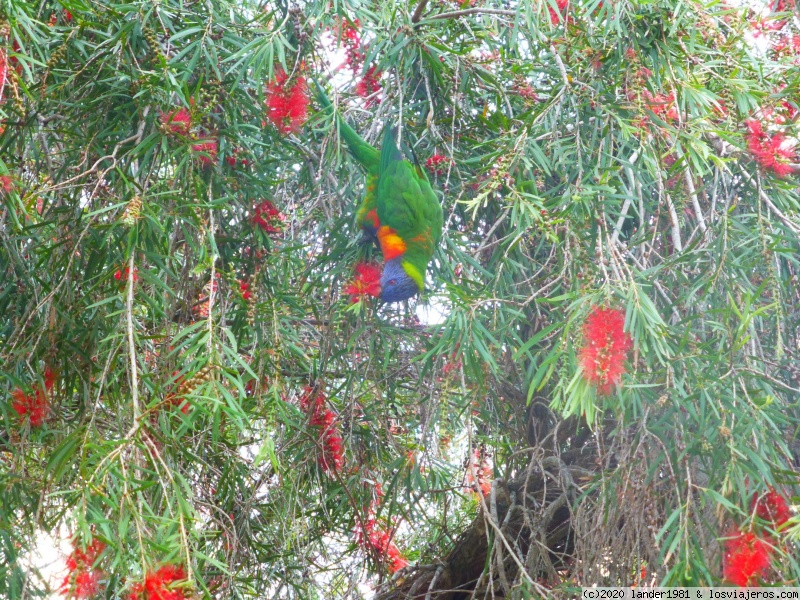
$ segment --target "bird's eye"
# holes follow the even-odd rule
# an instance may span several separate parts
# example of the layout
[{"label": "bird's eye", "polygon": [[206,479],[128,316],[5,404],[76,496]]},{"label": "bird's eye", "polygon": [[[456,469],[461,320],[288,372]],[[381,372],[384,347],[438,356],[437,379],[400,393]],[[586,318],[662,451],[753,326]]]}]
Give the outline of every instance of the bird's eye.
[{"label": "bird's eye", "polygon": [[397,281],[396,279],[391,279],[390,281],[389,279],[388,285],[396,285]]}]

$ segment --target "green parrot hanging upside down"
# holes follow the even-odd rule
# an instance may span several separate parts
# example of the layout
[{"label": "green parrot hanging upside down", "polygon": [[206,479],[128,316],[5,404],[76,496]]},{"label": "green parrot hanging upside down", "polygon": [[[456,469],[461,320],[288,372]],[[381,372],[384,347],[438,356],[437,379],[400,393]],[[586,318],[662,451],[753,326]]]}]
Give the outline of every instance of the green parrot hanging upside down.
[{"label": "green parrot hanging upside down", "polygon": [[[339,116],[335,115],[339,130],[353,156],[366,172],[366,193],[356,211],[356,223],[369,239],[376,239],[383,254],[385,263],[381,279],[381,298],[383,302],[392,303],[409,299],[423,290],[426,271],[435,249],[441,239],[443,227],[443,214],[441,206],[424,171],[416,161],[413,165],[403,157],[396,144],[396,130],[389,125],[385,127],[381,152],[368,144]],[[334,108],[317,83],[318,98],[324,110],[334,115]]]},{"label": "green parrot hanging upside down", "polygon": [[381,299],[388,303],[407,300],[423,290],[427,267],[442,236],[443,224],[443,210],[424,171],[419,164],[413,165],[403,157],[396,145],[396,130],[387,123],[384,133],[377,190],[377,214],[379,225],[377,236],[385,261],[384,269],[381,279]]}]

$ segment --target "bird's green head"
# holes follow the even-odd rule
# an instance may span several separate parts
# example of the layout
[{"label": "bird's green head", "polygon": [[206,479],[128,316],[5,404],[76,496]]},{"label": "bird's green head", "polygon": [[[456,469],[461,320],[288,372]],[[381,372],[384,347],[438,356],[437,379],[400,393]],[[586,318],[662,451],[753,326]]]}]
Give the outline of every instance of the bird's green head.
[{"label": "bird's green head", "polygon": [[422,287],[420,283],[421,278],[412,265],[404,261],[399,257],[386,262],[381,279],[381,300],[385,303],[391,303],[398,302],[409,299],[417,294],[421,291]]}]

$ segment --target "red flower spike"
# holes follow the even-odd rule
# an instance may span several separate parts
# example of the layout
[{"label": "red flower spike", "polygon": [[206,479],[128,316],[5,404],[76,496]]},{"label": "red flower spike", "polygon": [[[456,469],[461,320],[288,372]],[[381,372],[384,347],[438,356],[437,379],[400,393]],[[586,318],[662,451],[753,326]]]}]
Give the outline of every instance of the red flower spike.
[{"label": "red flower spike", "polygon": [[177,135],[188,135],[191,127],[191,116],[188,110],[182,107],[182,108],[165,113],[161,113],[160,118],[162,125],[170,134]]},{"label": "red flower spike", "polygon": [[197,157],[203,167],[213,166],[217,160],[218,144],[216,140],[210,140],[210,141],[199,143],[192,146],[192,150],[198,153]]},{"label": "red flower spike", "polygon": [[99,592],[99,584],[102,572],[94,568],[94,564],[104,549],[106,544],[94,538],[91,543],[87,546],[85,552],[75,543],[73,551],[67,559],[66,564],[68,572],[63,581],[60,592],[70,598],[81,599],[90,598]]},{"label": "red flower spike", "polygon": [[384,563],[388,571],[393,574],[400,569],[408,565],[408,561],[402,555],[391,537],[390,532],[378,524],[374,514],[377,508],[374,504],[369,509],[367,517],[363,521],[363,528],[361,523],[357,523],[356,530],[356,542],[369,552],[373,553],[380,561]]},{"label": "red flower spike", "polygon": [[371,66],[367,71],[356,86],[355,93],[362,98],[368,98],[365,106],[368,108],[380,102],[376,98],[369,98],[373,94],[377,92],[381,89],[380,80],[382,72],[377,70],[375,66]]},{"label": "red flower spike", "polygon": [[492,480],[491,476],[492,470],[485,452],[483,448],[475,448],[470,462],[470,466],[467,470],[465,482],[467,488],[476,493],[480,492],[484,497],[491,493]]},{"label": "red flower spike", "polygon": [[54,386],[56,378],[56,374],[50,367],[46,367],[43,375],[43,379],[45,384],[45,388],[48,393],[51,392]]},{"label": "red flower spike", "polygon": [[4,194],[8,194],[14,189],[14,185],[13,180],[10,176],[6,175],[2,175],[0,178],[0,189]]},{"label": "red flower spike", "polygon": [[276,234],[281,233],[286,217],[269,200],[264,200],[255,206],[252,222],[259,227],[265,232],[269,234]]},{"label": "red flower spike", "polygon": [[539,96],[531,85],[527,83],[520,83],[515,86],[514,91],[521,97],[534,102],[539,101]]},{"label": "red flower spike", "polygon": [[8,63],[11,62],[13,63],[16,60],[13,56],[9,62],[7,56],[7,52],[4,48],[0,48],[0,102],[2,102],[5,85],[8,77]]},{"label": "red flower spike", "polygon": [[593,307],[586,320],[583,329],[585,344],[580,353],[579,358],[583,371],[584,378],[589,382],[595,385],[601,394],[610,394],[621,379],[622,375],[626,372],[625,363],[628,351],[632,345],[632,341],[629,335],[624,331],[625,313],[616,309]]},{"label": "red flower spike", "polygon": [[749,132],[747,136],[747,144],[749,152],[753,155],[757,163],[764,169],[771,170],[780,177],[791,174],[793,170],[791,165],[796,159],[796,155],[783,134],[777,133],[771,136],[765,131],[761,122],[753,119],[744,122]]},{"label": "red flower spike", "polygon": [[391,530],[384,525],[378,523],[376,517],[383,495],[381,483],[366,480],[365,483],[373,485],[373,497],[367,509],[364,519],[357,521],[354,533],[356,543],[373,555],[384,564],[389,572],[393,573],[408,565],[408,561],[402,555],[400,551],[392,539]]},{"label": "red flower spike", "polygon": [[62,583],[60,593],[64,595],[68,598],[81,599],[86,599],[95,596],[99,591],[100,572],[93,570],[82,570],[68,574]]},{"label": "red flower spike", "polygon": [[272,81],[267,84],[267,117],[278,130],[282,134],[294,133],[300,130],[308,116],[308,109],[309,103],[308,90],[305,79],[299,74],[291,82],[283,69],[278,68]]},{"label": "red flower spike", "polygon": [[356,303],[366,296],[379,297],[381,292],[380,280],[381,276],[381,270],[379,265],[372,263],[358,263],[355,268],[356,274],[353,280],[344,287],[344,293],[350,295],[350,303]]},{"label": "red flower spike", "polygon": [[27,417],[31,427],[38,427],[42,425],[49,414],[50,410],[49,402],[47,392],[39,387],[31,394],[27,394],[22,390],[18,388],[11,392],[12,400],[12,408],[19,416],[23,418]]},{"label": "red flower spike", "polygon": [[771,563],[773,548],[767,541],[758,537],[753,533],[737,531],[725,543],[725,549],[723,569],[724,578],[738,586],[742,587],[757,586],[758,578],[765,573]]},{"label": "red flower spike", "polygon": [[[129,267],[125,267],[124,271],[119,268],[114,274],[114,279],[123,283],[127,282],[130,271]],[[138,269],[134,269],[133,278],[134,283],[138,281]]]},{"label": "red flower spike", "polygon": [[432,174],[441,175],[446,174],[446,166],[452,162],[445,155],[435,154],[426,161],[426,167]]},{"label": "red flower spike", "polygon": [[792,516],[786,499],[772,488],[770,488],[769,492],[759,498],[758,492],[753,497],[751,510],[755,510],[755,514],[760,518],[764,520],[772,523],[774,527],[779,527],[788,521]]},{"label": "red flower spike", "polygon": [[663,94],[659,93],[655,95],[651,94],[648,90],[644,90],[642,96],[647,104],[649,109],[663,120],[669,122],[674,122],[678,120],[679,115],[674,105],[675,99],[674,94]]},{"label": "red flower spike", "polygon": [[343,440],[339,434],[336,422],[336,415],[325,406],[325,395],[319,393],[314,396],[313,389],[307,387],[304,394],[300,401],[301,410],[311,413],[308,425],[321,428],[319,439],[322,451],[318,456],[318,464],[328,475],[340,471],[344,463]]},{"label": "red flower spike", "polygon": [[177,565],[166,565],[153,572],[147,573],[144,582],[140,582],[133,585],[129,600],[185,600],[187,597],[185,592],[185,588],[178,588],[173,585],[186,579],[186,574],[183,568]]},{"label": "red flower spike", "polygon": [[[565,20],[565,16],[568,9],[569,0],[556,0],[556,4],[558,8],[558,13],[552,8],[548,6],[548,8],[551,24],[555,26],[556,25]],[[569,21],[568,17],[566,20]]]}]

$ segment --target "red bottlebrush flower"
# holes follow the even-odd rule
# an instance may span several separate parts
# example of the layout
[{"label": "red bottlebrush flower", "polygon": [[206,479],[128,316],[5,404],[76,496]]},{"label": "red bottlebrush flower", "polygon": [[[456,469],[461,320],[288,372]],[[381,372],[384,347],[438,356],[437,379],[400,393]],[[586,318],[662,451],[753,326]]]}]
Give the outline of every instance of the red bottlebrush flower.
[{"label": "red bottlebrush flower", "polygon": [[645,132],[649,131],[650,127],[650,120],[645,114],[635,120],[632,124],[636,129],[642,131],[640,132]]},{"label": "red bottlebrush flower", "polygon": [[74,581],[68,586],[68,597],[71,593],[72,597],[81,599],[90,598],[99,592],[99,585],[100,573],[94,570],[82,571],[75,574]]},{"label": "red bottlebrush flower", "polygon": [[773,548],[767,541],[758,537],[753,533],[737,531],[725,543],[725,549],[723,569],[723,577],[735,585],[742,587],[755,586],[759,576],[763,575],[770,566]]},{"label": "red bottlebrush flower", "polygon": [[281,233],[286,217],[269,200],[263,200],[255,206],[252,222],[259,227],[265,232],[269,234],[276,234]]},{"label": "red bottlebrush flower", "polygon": [[360,21],[357,19],[351,23],[349,20],[343,19],[341,25],[341,39],[343,44],[348,47],[356,47],[361,45],[361,38],[358,29],[360,26]]},{"label": "red bottlebrush flower", "polygon": [[[18,74],[22,74],[22,66],[16,56],[12,56],[7,59],[9,64],[13,65]],[[15,39],[12,44],[12,46],[14,53],[21,53],[21,47],[17,40]],[[4,53],[5,56],[5,50]]]},{"label": "red bottlebrush flower", "polygon": [[376,515],[383,496],[382,488],[380,482],[374,482],[373,498],[366,511],[365,518],[356,522],[355,533],[355,542],[385,565],[390,574],[408,565],[408,561],[402,555],[392,539],[391,529],[377,522]]},{"label": "red bottlebrush flower", "polygon": [[548,8],[550,19],[552,25],[558,25],[561,21],[565,20],[565,16],[568,9],[569,4],[569,0],[556,0],[556,4],[558,8],[558,13],[552,7],[548,6]]},{"label": "red bottlebrush flower", "polygon": [[751,510],[755,510],[755,514],[760,518],[764,520],[772,523],[774,527],[779,527],[788,521],[792,516],[786,499],[772,488],[770,488],[768,493],[759,498],[758,492],[753,497]]},{"label": "red bottlebrush flower", "polygon": [[315,394],[313,388],[306,388],[304,395],[300,400],[300,406],[303,411],[310,412],[309,425],[321,428],[319,440],[322,450],[318,457],[319,466],[328,474],[340,471],[344,463],[343,440],[339,434],[336,422],[336,415],[326,407],[324,394],[320,393]]},{"label": "red bottlebrush flower", "polygon": [[374,515],[376,508],[374,504],[370,508],[367,516],[363,521],[363,530],[361,522],[356,524],[356,542],[368,552],[372,553],[378,560],[384,564],[391,574],[408,565],[408,561],[402,555],[386,528],[379,525]]},{"label": "red bottlebrush flower", "polygon": [[357,95],[363,98],[367,98],[366,106],[367,108],[380,102],[376,98],[370,97],[381,89],[380,80],[382,72],[377,70],[375,66],[371,66],[367,71],[357,85],[355,91]]},{"label": "red bottlebrush flower", "polygon": [[22,418],[28,417],[31,427],[38,427],[42,425],[46,419],[50,411],[49,400],[47,395],[47,391],[37,387],[32,394],[27,394],[22,390],[18,388],[11,392],[12,400],[12,409]]},{"label": "red bottlebrush flower", "polygon": [[453,374],[457,373],[462,367],[462,361],[454,352],[447,361],[443,368],[442,373],[444,377],[448,377]]},{"label": "red bottlebrush flower", "polygon": [[647,103],[649,109],[657,115],[663,120],[669,122],[673,122],[678,120],[678,113],[674,105],[675,98],[674,94],[663,94],[659,93],[655,95],[651,94],[648,90],[644,90],[642,95]]},{"label": "red bottlebrush flower", "polygon": [[[7,54],[5,48],[0,48],[0,102],[2,102],[4,90],[8,75],[8,63]],[[17,59],[12,59],[12,61]]]},{"label": "red bottlebrush flower", "polygon": [[198,158],[202,166],[205,167],[213,166],[217,160],[218,144],[216,140],[211,140],[199,143],[192,146],[192,150],[198,153]]},{"label": "red bottlebrush flower", "polygon": [[175,565],[166,565],[153,572],[147,573],[144,581],[134,584],[130,596],[130,600],[184,600],[188,597],[185,592],[185,588],[177,587],[174,584],[184,581],[186,578],[185,570],[181,566]]},{"label": "red bottlebrush flower", "polygon": [[389,547],[386,553],[387,570],[392,574],[405,567],[409,564],[408,560],[402,555],[400,551],[394,543],[390,543]]},{"label": "red bottlebrush flower", "polygon": [[465,478],[465,487],[476,493],[480,492],[484,496],[488,495],[491,491],[492,479],[492,469],[488,461],[488,457],[484,448],[475,448],[471,457],[469,466]]},{"label": "red bottlebrush flower", "polygon": [[[216,278],[215,280],[207,282],[203,287],[201,296],[193,306],[192,311],[195,316],[199,318],[206,319],[209,317],[209,303],[212,290],[216,296],[216,294],[219,286]],[[216,274],[217,278],[220,277],[218,271]]]},{"label": "red bottlebrush flower", "polygon": [[433,174],[442,175],[446,172],[446,168],[442,165],[449,164],[453,162],[443,155],[435,154],[429,158],[426,162],[426,168]]},{"label": "red bottlebrush flower", "polygon": [[342,45],[345,47],[346,57],[346,64],[354,73],[360,71],[365,55],[362,46],[362,42],[359,30],[361,22],[357,19],[352,22],[342,19],[339,33]]},{"label": "red bottlebrush flower", "polygon": [[[125,267],[124,271],[121,269],[117,269],[114,274],[114,279],[123,283],[127,282],[129,277],[130,269],[129,267]],[[138,269],[135,268],[133,274],[132,278],[134,283],[138,281]]]},{"label": "red bottlebrush flower", "polygon": [[13,179],[8,175],[2,175],[0,178],[0,189],[5,195],[13,191],[14,187]]},{"label": "red bottlebrush flower", "polygon": [[45,384],[45,388],[48,393],[52,391],[56,380],[56,375],[54,371],[50,367],[46,367],[43,375],[43,379]]},{"label": "red bottlebrush flower", "polygon": [[[177,372],[179,371],[173,371],[172,376],[174,380],[172,388],[173,390],[165,396],[165,403],[174,406],[179,406],[182,413],[188,415],[192,405],[184,399],[184,396],[181,392],[181,388],[184,382],[184,377]],[[206,304],[206,311],[207,309],[207,302]]]},{"label": "red bottlebrush flower", "polygon": [[[787,114],[788,121],[794,121],[796,117],[800,114],[800,109],[793,104],[789,101],[784,101],[780,104]],[[800,37],[797,38],[800,40]]]},{"label": "red bottlebrush flower", "polygon": [[358,263],[355,268],[356,274],[353,280],[344,287],[344,293],[350,295],[350,303],[356,303],[366,296],[379,297],[381,292],[380,280],[381,276],[381,270],[379,265],[372,263]]},{"label": "red bottlebrush flower", "polygon": [[182,108],[165,113],[161,113],[160,120],[163,128],[169,133],[175,135],[188,135],[191,127],[191,117],[190,113],[186,108]]},{"label": "red bottlebrush flower", "polygon": [[72,13],[68,10],[67,9],[63,9],[63,15],[64,19],[67,23],[71,23],[73,21],[73,17]]},{"label": "red bottlebrush flower", "polygon": [[229,156],[225,159],[227,164],[231,167],[235,167],[237,163],[237,160],[235,156]]},{"label": "red bottlebrush flower", "polygon": [[771,12],[775,13],[784,12],[791,12],[796,8],[797,4],[796,0],[772,0],[768,5]]},{"label": "red bottlebrush flower", "polygon": [[632,343],[630,336],[624,331],[625,313],[616,309],[593,307],[584,324],[583,331],[585,339],[585,346],[581,349],[579,358],[585,379],[596,386],[599,392],[603,394],[609,394],[625,372],[625,360]]},{"label": "red bottlebrush flower", "polygon": [[249,289],[250,285],[249,283],[241,279],[239,283],[240,285],[240,290],[242,294],[243,299],[247,301],[252,298],[252,294]]},{"label": "red bottlebrush flower", "polygon": [[291,81],[283,69],[277,68],[274,78],[267,86],[267,117],[282,135],[298,131],[307,120],[309,101],[307,84],[303,76],[298,74]]},{"label": "red bottlebrush flower", "polygon": [[515,86],[514,91],[521,97],[534,102],[539,102],[539,96],[531,85],[527,83],[519,83]]},{"label": "red bottlebrush flower", "polygon": [[744,122],[749,131],[747,138],[748,151],[753,155],[756,161],[762,168],[771,170],[781,178],[792,173],[791,163],[796,160],[795,152],[783,134],[777,133],[770,136],[764,129],[762,123],[753,119]]},{"label": "red bottlebrush flower", "polygon": [[712,109],[719,117],[724,118],[728,116],[729,112],[727,105],[723,99],[717,99],[716,103],[712,104]]},{"label": "red bottlebrush flower", "polygon": [[94,538],[91,543],[87,546],[85,551],[81,550],[79,546],[75,543],[73,551],[66,560],[66,564],[68,572],[63,581],[60,592],[70,598],[83,599],[92,597],[99,592],[99,584],[102,572],[94,568],[94,564],[104,549],[106,544]]},{"label": "red bottlebrush flower", "polygon": [[54,11],[50,16],[48,24],[48,26],[52,27],[56,25],[58,21],[58,17],[56,13]]},{"label": "red bottlebrush flower", "polygon": [[628,60],[635,60],[637,57],[636,51],[632,48],[628,48],[625,52],[625,58]]}]

